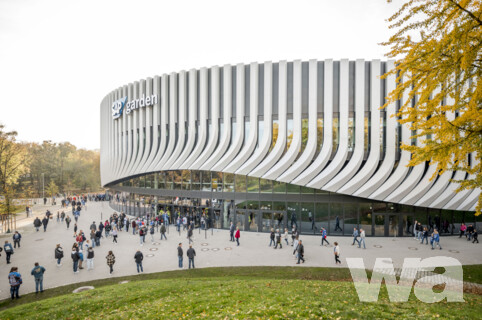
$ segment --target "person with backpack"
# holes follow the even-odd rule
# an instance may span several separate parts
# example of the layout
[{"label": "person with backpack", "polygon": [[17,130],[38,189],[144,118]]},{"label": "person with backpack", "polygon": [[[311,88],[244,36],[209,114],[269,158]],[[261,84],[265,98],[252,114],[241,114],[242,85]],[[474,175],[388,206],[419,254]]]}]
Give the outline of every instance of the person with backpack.
[{"label": "person with backpack", "polygon": [[85,240],[85,237],[82,230],[79,230],[79,232],[76,238],[76,240],[79,246],[80,250],[83,250],[83,244]]},{"label": "person with backpack", "polygon": [[21,234],[17,231],[16,230],[13,236],[14,248],[17,248],[17,244],[20,249],[20,246]]},{"label": "person with backpack", "polygon": [[32,274],[34,276],[35,284],[35,290],[36,295],[39,291],[42,292],[43,292],[43,275],[46,270],[43,266],[40,266],[38,262],[35,262],[34,267],[31,272],[31,276]]},{"label": "person with backpack", "polygon": [[12,267],[8,276],[10,287],[11,299],[14,300],[14,298],[18,299],[20,298],[19,293],[19,288],[23,281],[20,273],[18,273],[18,268],[16,267]]},{"label": "person with backpack", "polygon": [[57,243],[55,250],[55,259],[57,259],[57,267],[58,267],[62,266],[61,261],[61,260],[64,256],[63,250],[59,243],[58,245]]},{"label": "person with backpack", "polygon": [[42,224],[41,220],[37,217],[36,217],[33,223],[36,230],[38,232],[40,227]]},{"label": "person with backpack", "polygon": [[113,266],[115,263],[115,257],[112,251],[109,251],[107,257],[106,255],[107,265],[108,265],[110,270],[110,274],[112,275],[113,271]]},{"label": "person with backpack", "polygon": [[94,268],[94,251],[92,246],[89,246],[87,250],[87,270],[90,270]]},{"label": "person with backpack", "polygon": [[138,273],[142,272],[143,274],[143,265],[142,267],[143,256],[142,252],[139,250],[137,250],[134,256],[135,262],[136,262],[137,270]]},{"label": "person with backpack", "polygon": [[11,244],[7,241],[5,241],[4,248],[4,250],[6,254],[6,260],[7,264],[10,264],[10,260],[11,256],[14,252],[14,250]]}]

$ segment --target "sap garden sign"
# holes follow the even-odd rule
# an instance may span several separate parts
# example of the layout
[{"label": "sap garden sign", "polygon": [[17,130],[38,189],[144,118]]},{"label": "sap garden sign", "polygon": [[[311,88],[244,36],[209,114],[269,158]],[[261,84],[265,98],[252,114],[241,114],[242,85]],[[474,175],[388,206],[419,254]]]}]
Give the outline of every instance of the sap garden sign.
[{"label": "sap garden sign", "polygon": [[147,96],[147,97],[143,94],[141,98],[137,99],[127,102],[127,96],[117,100],[113,102],[112,107],[112,119],[116,119],[122,116],[125,107],[125,113],[128,114],[133,110],[149,106],[156,104],[158,100],[158,96],[156,95]]}]

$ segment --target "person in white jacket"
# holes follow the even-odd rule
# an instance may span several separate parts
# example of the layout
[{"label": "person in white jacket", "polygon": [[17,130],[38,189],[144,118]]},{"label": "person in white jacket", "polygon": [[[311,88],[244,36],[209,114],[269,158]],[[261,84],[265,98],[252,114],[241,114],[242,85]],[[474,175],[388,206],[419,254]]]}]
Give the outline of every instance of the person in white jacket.
[{"label": "person in white jacket", "polygon": [[334,248],[335,262],[336,264],[340,263],[341,265],[341,261],[339,259],[340,254],[340,250],[339,246],[337,242],[334,242],[335,247]]},{"label": "person in white jacket", "polygon": [[365,250],[366,249],[365,242],[365,233],[364,229],[360,229],[360,238],[358,248],[362,248],[361,247],[362,242]]},{"label": "person in white jacket", "polygon": [[289,239],[288,241],[289,237],[289,233],[287,228],[285,228],[285,233],[284,231],[283,237],[286,242],[287,245],[289,245]]}]

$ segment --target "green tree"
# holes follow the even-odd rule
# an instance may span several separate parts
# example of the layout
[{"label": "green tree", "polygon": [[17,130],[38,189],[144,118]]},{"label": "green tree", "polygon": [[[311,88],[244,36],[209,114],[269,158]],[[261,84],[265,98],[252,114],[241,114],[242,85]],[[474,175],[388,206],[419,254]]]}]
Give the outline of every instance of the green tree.
[{"label": "green tree", "polygon": [[53,180],[51,180],[48,185],[46,189],[48,195],[51,197],[55,196],[58,193],[59,189],[58,187]]},{"label": "green tree", "polygon": [[[408,94],[408,99],[404,100],[397,115],[401,124],[408,123],[415,134],[412,138],[421,138],[423,143],[419,145],[402,145],[403,149],[412,152],[411,167],[428,160],[437,165],[437,170],[432,179],[448,170],[459,170],[472,174],[476,178],[459,181],[460,186],[458,190],[482,188],[482,50],[482,0],[443,0],[437,1],[409,0],[389,20],[391,29],[397,30],[384,45],[390,47],[387,57],[396,58],[396,67],[383,76],[397,75],[398,87],[387,96],[386,105],[398,101],[404,94]],[[477,204],[477,216],[482,212],[482,193]],[[475,155],[475,162],[469,158],[469,154]]]}]

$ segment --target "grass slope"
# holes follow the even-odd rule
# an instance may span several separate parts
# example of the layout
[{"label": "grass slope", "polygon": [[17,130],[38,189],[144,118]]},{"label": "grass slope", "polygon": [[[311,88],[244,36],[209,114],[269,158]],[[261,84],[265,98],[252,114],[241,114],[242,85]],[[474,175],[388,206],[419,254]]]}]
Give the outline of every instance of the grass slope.
[{"label": "grass slope", "polygon": [[[80,284],[47,290],[44,294],[36,296],[32,294],[26,295],[17,302],[4,301],[1,306],[6,310],[0,311],[0,319],[156,319],[203,318],[214,319],[235,318],[332,318],[349,319],[359,318],[373,319],[384,318],[430,318],[437,317],[446,318],[473,319],[482,312],[482,295],[464,294],[465,303],[448,303],[444,302],[429,304],[418,301],[412,294],[408,303],[389,303],[386,288],[382,286],[379,303],[360,303],[352,282],[346,281],[351,279],[348,269],[321,268],[263,267],[237,267],[235,268],[214,268],[178,271],[119,278],[112,278],[90,282],[98,289],[77,294],[69,293]],[[134,281],[123,285],[116,283],[127,278]],[[30,301],[48,297],[36,302]]]}]

